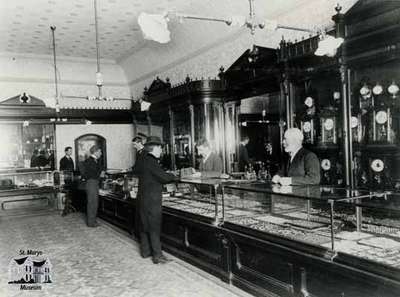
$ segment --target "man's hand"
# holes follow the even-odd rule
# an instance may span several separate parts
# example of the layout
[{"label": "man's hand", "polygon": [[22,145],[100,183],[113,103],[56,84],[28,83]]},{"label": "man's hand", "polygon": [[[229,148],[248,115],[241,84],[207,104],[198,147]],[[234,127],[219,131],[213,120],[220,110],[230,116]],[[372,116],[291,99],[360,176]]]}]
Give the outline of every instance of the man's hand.
[{"label": "man's hand", "polygon": [[278,175],[274,175],[271,181],[273,182],[271,183],[280,183],[280,181],[281,177]]},{"label": "man's hand", "polygon": [[226,179],[230,178],[230,175],[228,174],[222,173],[220,176],[221,179]]},{"label": "man's hand", "polygon": [[102,178],[106,177],[105,176],[105,171],[101,171],[100,176]]}]

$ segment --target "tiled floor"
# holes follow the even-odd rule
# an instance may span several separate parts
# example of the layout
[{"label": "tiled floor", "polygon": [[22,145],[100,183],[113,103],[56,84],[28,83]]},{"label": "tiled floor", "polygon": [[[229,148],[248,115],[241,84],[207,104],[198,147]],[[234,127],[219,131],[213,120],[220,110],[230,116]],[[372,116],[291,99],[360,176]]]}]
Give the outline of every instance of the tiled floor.
[{"label": "tiled floor", "polygon": [[[125,234],[118,232],[105,222],[100,221],[101,226],[97,228],[87,228],[80,213],[76,213],[63,217],[56,213],[31,216],[0,217],[0,296],[96,296],[147,297],[158,296],[167,297],[171,296],[188,297],[226,297],[249,297],[250,295],[215,278],[180,260],[169,255],[174,261],[164,265],[153,265],[150,259],[142,259],[138,254],[136,242]],[[14,258],[19,258],[19,250],[41,250],[53,265],[51,273],[53,284],[42,284],[42,290],[20,290],[20,285],[14,284],[8,284],[9,279],[8,268],[10,261]]]}]

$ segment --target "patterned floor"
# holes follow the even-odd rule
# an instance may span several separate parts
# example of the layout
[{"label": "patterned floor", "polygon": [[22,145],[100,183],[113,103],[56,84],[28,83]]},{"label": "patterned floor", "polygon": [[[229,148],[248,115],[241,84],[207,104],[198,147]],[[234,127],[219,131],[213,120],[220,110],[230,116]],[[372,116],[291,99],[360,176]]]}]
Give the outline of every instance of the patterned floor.
[{"label": "patterned floor", "polygon": [[[186,263],[168,254],[174,261],[164,265],[155,265],[148,259],[142,259],[138,254],[136,242],[126,235],[119,232],[105,222],[100,221],[100,228],[87,228],[81,214],[75,213],[62,218],[58,213],[30,216],[0,217],[0,296],[72,296],[77,297],[84,296],[159,297],[171,297],[175,296],[184,297],[237,297],[249,297],[250,295],[234,287],[230,286]],[[51,272],[53,283],[41,285],[41,290],[20,290],[20,284],[8,284],[9,278],[8,267],[13,258],[20,258],[19,250],[38,250],[43,252],[53,265]]]}]

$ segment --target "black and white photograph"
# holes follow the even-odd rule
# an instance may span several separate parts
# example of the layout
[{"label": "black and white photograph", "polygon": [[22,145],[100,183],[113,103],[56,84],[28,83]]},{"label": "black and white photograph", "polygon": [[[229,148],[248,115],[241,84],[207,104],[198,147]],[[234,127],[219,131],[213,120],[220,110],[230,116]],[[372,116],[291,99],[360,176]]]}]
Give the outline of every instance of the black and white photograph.
[{"label": "black and white photograph", "polygon": [[4,0],[0,2],[0,296],[103,297],[400,297],[400,0]]}]

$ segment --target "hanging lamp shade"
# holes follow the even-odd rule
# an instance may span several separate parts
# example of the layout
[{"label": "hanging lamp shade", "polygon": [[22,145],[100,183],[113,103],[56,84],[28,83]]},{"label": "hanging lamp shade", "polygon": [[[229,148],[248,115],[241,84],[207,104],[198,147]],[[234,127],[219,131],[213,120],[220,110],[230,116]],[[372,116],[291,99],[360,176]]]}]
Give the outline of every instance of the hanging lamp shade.
[{"label": "hanging lamp shade", "polygon": [[168,20],[165,15],[149,14],[141,12],[138,18],[138,23],[145,39],[150,40],[156,41],[160,43],[168,43],[170,40],[170,32],[168,29]]},{"label": "hanging lamp shade", "polygon": [[338,48],[340,47],[344,40],[343,38],[335,38],[331,36],[327,35],[326,34],[324,38],[319,41],[317,51],[316,49],[315,55],[319,56],[323,56],[325,55],[329,57],[333,57],[336,53]]}]

